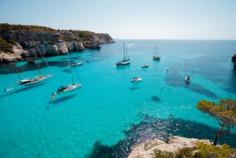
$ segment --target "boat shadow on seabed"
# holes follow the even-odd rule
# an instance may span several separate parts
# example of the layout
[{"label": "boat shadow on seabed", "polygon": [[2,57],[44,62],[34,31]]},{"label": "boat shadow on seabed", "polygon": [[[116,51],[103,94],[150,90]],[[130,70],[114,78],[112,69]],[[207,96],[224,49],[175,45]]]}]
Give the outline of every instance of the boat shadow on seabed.
[{"label": "boat shadow on seabed", "polygon": [[76,94],[72,94],[70,95],[64,96],[59,98],[52,101],[49,101],[49,104],[58,104],[64,102],[73,98],[76,97]]}]

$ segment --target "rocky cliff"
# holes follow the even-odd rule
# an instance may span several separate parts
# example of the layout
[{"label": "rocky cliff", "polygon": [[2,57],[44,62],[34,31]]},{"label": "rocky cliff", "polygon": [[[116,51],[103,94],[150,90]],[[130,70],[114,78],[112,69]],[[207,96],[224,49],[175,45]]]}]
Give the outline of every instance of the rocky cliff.
[{"label": "rocky cliff", "polygon": [[99,49],[101,44],[108,43],[113,43],[114,41],[109,34],[97,33],[92,32],[88,31],[72,30],[56,30],[51,28],[39,26],[23,25],[18,25],[0,24],[0,62],[9,62],[21,60],[27,57],[32,57],[36,55],[41,56],[41,54],[45,56],[50,56],[64,54],[70,52],[77,51],[81,51],[87,48],[92,49]]},{"label": "rocky cliff", "polygon": [[214,146],[212,144],[209,140],[201,140],[192,138],[188,138],[176,136],[171,136],[173,137],[169,137],[167,141],[165,142],[161,140],[157,139],[150,140],[146,142],[135,145],[128,157],[129,158],[219,158],[217,157],[226,158],[236,158],[236,150],[232,148],[225,144],[222,145]]},{"label": "rocky cliff", "polygon": [[236,55],[235,53],[232,57],[231,61],[235,63],[236,65]]}]

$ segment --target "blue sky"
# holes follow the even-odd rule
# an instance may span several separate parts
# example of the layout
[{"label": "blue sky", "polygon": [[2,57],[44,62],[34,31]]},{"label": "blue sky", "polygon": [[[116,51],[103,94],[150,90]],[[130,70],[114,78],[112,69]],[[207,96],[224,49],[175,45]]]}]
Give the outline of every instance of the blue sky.
[{"label": "blue sky", "polygon": [[89,30],[97,32],[105,32],[109,33],[115,38],[150,39],[236,39],[236,0],[0,0],[0,23],[27,24],[42,25],[62,29],[72,29]]}]

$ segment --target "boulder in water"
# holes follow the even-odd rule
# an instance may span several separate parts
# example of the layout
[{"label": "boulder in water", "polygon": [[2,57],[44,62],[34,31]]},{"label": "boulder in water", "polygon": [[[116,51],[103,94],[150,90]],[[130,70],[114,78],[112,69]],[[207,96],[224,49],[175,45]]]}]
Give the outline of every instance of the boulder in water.
[{"label": "boulder in water", "polygon": [[153,102],[160,102],[160,98],[157,96],[152,96],[151,98]]},{"label": "boulder in water", "polygon": [[235,63],[236,63],[236,55],[235,53],[232,57],[231,61]]}]

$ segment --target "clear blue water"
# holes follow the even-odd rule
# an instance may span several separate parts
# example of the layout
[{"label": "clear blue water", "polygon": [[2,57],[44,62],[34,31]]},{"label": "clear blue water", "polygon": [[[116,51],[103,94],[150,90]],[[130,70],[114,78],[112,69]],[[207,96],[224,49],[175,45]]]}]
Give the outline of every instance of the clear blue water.
[{"label": "clear blue water", "polygon": [[[236,71],[231,61],[232,54],[236,52],[236,41],[188,41],[150,40],[127,40],[125,44],[130,45],[128,51],[131,58],[131,65],[123,68],[118,68],[114,65],[122,56],[122,41],[118,40],[113,44],[103,45],[100,50],[88,50],[78,53],[71,53],[71,57],[80,57],[88,62],[74,70],[73,76],[66,66],[68,63],[68,56],[60,56],[47,58],[50,67],[45,67],[45,64],[41,64],[43,73],[53,73],[53,77],[44,83],[37,86],[28,88],[20,87],[11,92],[7,93],[1,92],[0,99],[0,157],[9,158],[44,157],[42,158],[53,157],[62,158],[83,157],[90,153],[95,142],[98,141],[106,145],[113,145],[125,137],[123,131],[128,129],[132,124],[140,122],[143,115],[149,115],[153,117],[165,119],[171,115],[178,118],[203,124],[213,128],[217,128],[217,122],[209,116],[198,111],[195,107],[197,102],[202,99],[217,100],[224,97],[236,99]],[[0,70],[0,89],[2,90],[15,84],[19,76],[16,72],[20,71],[20,77],[27,77],[38,74],[34,66],[30,66],[23,62],[19,62],[16,69],[13,65],[1,65]],[[59,97],[53,103],[49,103],[51,93],[60,86],[70,82],[72,76],[81,80],[82,88],[73,93],[66,96]],[[159,45],[161,58],[161,62],[153,62],[152,57],[155,44]],[[144,80],[140,83],[133,86],[130,82],[131,78],[135,76],[141,76]],[[188,88],[183,84],[184,76],[191,74],[192,80],[191,84]],[[142,69],[141,64],[148,64],[151,66],[147,69]],[[168,74],[165,69],[169,70]]]}]

